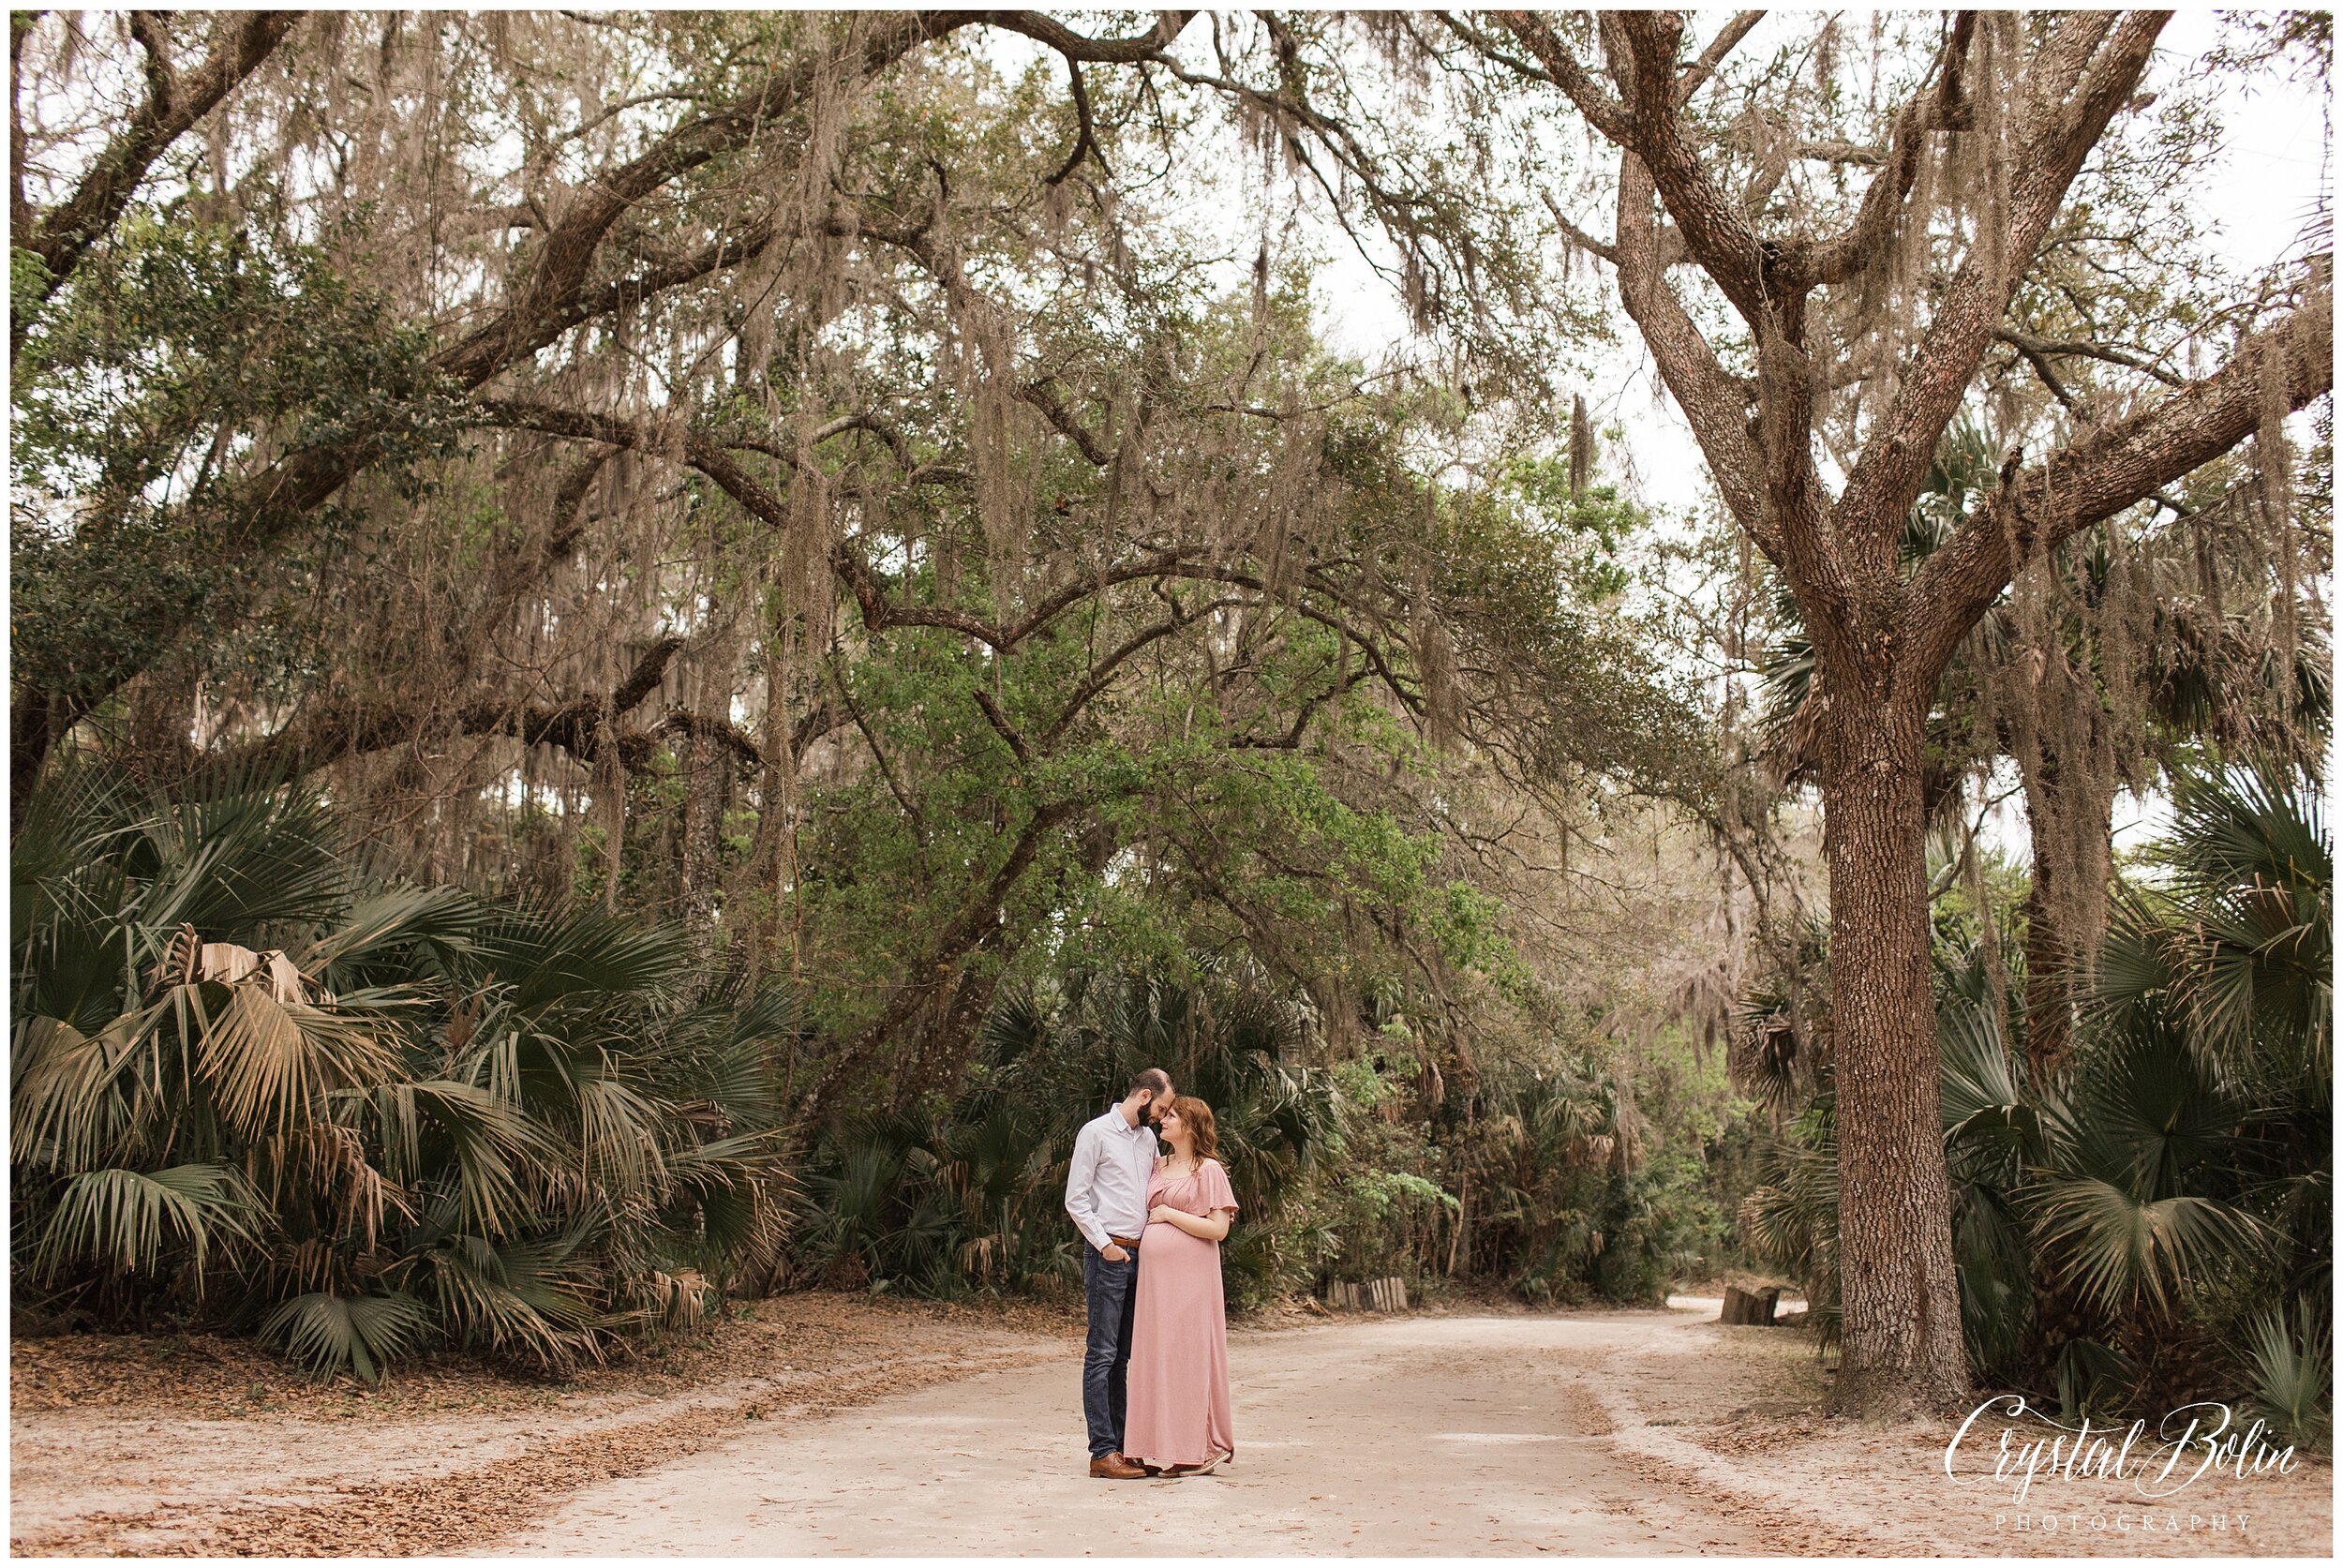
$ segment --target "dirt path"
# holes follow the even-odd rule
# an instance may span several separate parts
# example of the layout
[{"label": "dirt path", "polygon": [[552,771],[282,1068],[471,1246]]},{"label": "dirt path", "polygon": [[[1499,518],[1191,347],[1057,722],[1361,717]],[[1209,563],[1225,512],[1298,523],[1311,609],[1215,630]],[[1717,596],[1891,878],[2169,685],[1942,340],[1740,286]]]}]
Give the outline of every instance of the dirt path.
[{"label": "dirt path", "polygon": [[1822,1378],[1807,1342],[1781,1330],[1721,1328],[1713,1301],[1679,1298],[1674,1311],[1420,1316],[1231,1336],[1240,1453],[1211,1478],[1114,1484],[1084,1476],[1073,1358],[986,1375],[888,1401],[811,1430],[746,1436],[683,1463],[580,1491],[538,1522],[479,1548],[496,1554],[1051,1555],[1482,1555],[1666,1553],[2008,1556],[2284,1554],[2325,1557],[2331,1537],[2331,1471],[2320,1464],[2279,1478],[2208,1480],[2170,1508],[2151,1509],[2122,1485],[2045,1484],[2022,1507],[1978,1480],[1957,1486],[1942,1472],[1947,1430],[1940,1423],[1868,1428],[1821,1418]]},{"label": "dirt path", "polygon": [[1240,1453],[1219,1474],[1180,1482],[1094,1483],[1084,1475],[1073,1359],[998,1372],[887,1401],[813,1430],[745,1436],[690,1461],[581,1491],[538,1522],[479,1548],[496,1554],[952,1556],[1725,1554],[2070,1556],[2074,1555],[2328,1555],[2332,1472],[2321,1464],[2284,1477],[2203,1482],[2171,1509],[2151,1509],[2121,1485],[2044,1484],[2026,1506],[1942,1473],[1947,1430],[1939,1423],[1866,1428],[1820,1417],[1823,1380],[1806,1340],[1780,1330],[1721,1328],[1713,1301],[1679,1298],[1675,1311],[1420,1316],[1231,1336]]},{"label": "dirt path", "polygon": [[619,1366],[589,1368],[562,1382],[533,1382],[455,1360],[410,1368],[381,1389],[308,1383],[248,1344],[224,1340],[86,1337],[13,1344],[10,1390],[10,1550],[16,1555],[380,1556],[454,1552],[545,1512],[582,1486],[678,1462],[748,1432],[821,1424],[838,1411],[988,1370],[1064,1360],[1072,1321],[1043,1311],[985,1312],[810,1293],[759,1302],[749,1317]]},{"label": "dirt path", "polygon": [[425,1373],[383,1392],[264,1389],[250,1352],[221,1345],[155,1366],[155,1343],[18,1347],[12,1396],[12,1548],[17,1554],[483,1555],[1476,1555],[1694,1553],[1853,1555],[2329,1555],[2332,1471],[2315,1463],[2284,1476],[2207,1478],[2175,1505],[2151,1510],[2121,1484],[2046,1481],[2026,1504],[1944,1476],[1945,1425],[1860,1427],[1822,1418],[1824,1381],[1807,1340],[1785,1330],[1718,1326],[1715,1302],[1679,1298],[1674,1311],[1439,1311],[1231,1333],[1239,1455],[1217,1475],[1181,1481],[1093,1483],[1084,1472],[1075,1323],[1067,1318],[798,1296],[769,1302],[705,1344],[559,1386],[515,1384],[460,1367]]},{"label": "dirt path", "polygon": [[1107,1483],[1088,1479],[1072,1359],[928,1389],[793,1437],[746,1437],[693,1462],[584,1491],[540,1523],[494,1545],[497,1553],[623,1555],[1236,1555],[1342,1552],[1370,1556],[1780,1550],[1750,1520],[1728,1518],[1695,1496],[1657,1494],[1605,1442],[1562,1371],[1539,1359],[1578,1319],[1406,1318],[1233,1337],[1231,1378],[1239,1394],[1239,1455],[1219,1473],[1187,1482]]}]

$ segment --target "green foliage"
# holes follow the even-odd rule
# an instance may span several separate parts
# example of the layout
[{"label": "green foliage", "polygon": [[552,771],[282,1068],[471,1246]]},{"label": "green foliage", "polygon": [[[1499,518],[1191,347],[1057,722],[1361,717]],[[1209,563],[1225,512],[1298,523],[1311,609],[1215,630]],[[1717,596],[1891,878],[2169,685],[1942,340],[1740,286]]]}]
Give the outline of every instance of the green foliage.
[{"label": "green foliage", "polygon": [[1301,1064],[1303,1013],[1259,971],[1247,965],[1205,963],[1187,973],[1112,969],[1075,973],[1043,993],[1012,993],[992,1011],[966,1087],[915,1112],[849,1120],[828,1132],[815,1152],[795,1257],[819,1279],[948,1294],[967,1290],[1071,1290],[1080,1279],[1080,1242],[1062,1208],[1067,1159],[1079,1127],[1118,1098],[1130,1074],[1147,1064],[1167,1067],[1181,1089],[1214,1105],[1222,1159],[1241,1205],[1240,1226],[1222,1250],[1231,1298],[1243,1305],[1295,1287],[1316,1264],[1322,1241],[1307,1202],[1326,1156],[1338,1146],[1346,1112],[1326,1073]]},{"label": "green foliage", "polygon": [[387,297],[338,272],[321,246],[269,241],[265,225],[214,226],[137,207],[36,316],[11,373],[12,679],[61,697],[101,694],[180,647],[200,604],[256,575],[250,543],[271,521],[247,486],[261,465],[356,443],[400,494],[417,495],[424,464],[453,452],[455,405],[431,364],[430,332],[401,320]]},{"label": "green foliage", "polygon": [[282,1345],[291,1358],[323,1374],[348,1369],[367,1382],[380,1381],[384,1368],[427,1343],[436,1325],[430,1308],[413,1297],[400,1292],[343,1297],[321,1292],[292,1298],[277,1307],[261,1324],[261,1338]]},{"label": "green foliage", "polygon": [[2321,1447],[2330,1440],[2332,1418],[2332,1331],[2325,1302],[2305,1296],[2291,1312],[2282,1303],[2249,1317],[2239,1359],[2249,1381],[2250,1394],[2245,1407],[2246,1413],[2267,1423],[2279,1441],[2307,1447]]},{"label": "green foliage", "polygon": [[2252,1215],[2209,1189],[2203,1178],[2233,1134],[2239,1110],[2177,1038],[2162,1034],[2097,1043],[2071,1088],[2067,1103],[2052,1105],[2045,1115],[2045,1159],[2023,1201],[2033,1213],[2036,1241],[2063,1287],[2105,1319],[2169,1319],[2191,1282],[2208,1280],[2249,1262],[2261,1242]]},{"label": "green foliage", "polygon": [[1485,1074],[1452,1111],[1439,1135],[1460,1187],[1463,1248],[1473,1272],[1494,1272],[1533,1301],[1576,1300],[1590,1295],[1651,1305],[1664,1295],[1668,1280],[1701,1270],[1699,1163],[1678,1146],[1656,1159],[1644,1147],[1648,1121],[1632,1090],[1591,1048],[1579,1048],[1546,1065],[1524,1065]]},{"label": "green foliage", "polygon": [[226,775],[161,798],[97,769],[67,769],[31,801],[12,862],[14,1272],[19,1307],[104,1322],[183,1312],[248,1322],[312,1368],[372,1378],[434,1341],[558,1366],[599,1353],[610,1336],[689,1326],[730,1285],[769,1272],[779,1242],[776,1045],[797,1028],[786,995],[702,980],[675,933],[593,910],[488,903],[453,889],[425,889],[372,876],[344,854],[334,814],[315,790]]},{"label": "green foliage", "polygon": [[[324,770],[384,873],[354,870],[321,794],[243,788],[156,798],[59,776],[18,843],[20,1280],[62,1311],[238,1313],[302,1359],[366,1370],[431,1342],[562,1359],[625,1327],[670,1326],[780,1251],[769,1136],[786,1106],[819,1105],[789,1262],[801,1277],[921,1291],[1051,1288],[1075,1260],[1051,1166],[1125,1067],[1162,1058],[1217,1107],[1246,1217],[1226,1250],[1233,1296],[1253,1301],[1341,1268],[1505,1279],[1531,1295],[1647,1298],[1719,1236],[1709,1126],[1555,1003],[1556,960],[1523,948],[1542,868],[1552,835],[1708,764],[1696,705],[1622,590],[1645,515],[1610,482],[1573,494],[1544,392],[1592,320],[1566,310],[1501,352],[1521,377],[1367,366],[1319,337],[1311,258],[1274,240],[1252,289],[1223,287],[1217,238],[1112,187],[1208,101],[1127,71],[1091,72],[1085,119],[1046,60],[1010,72],[969,34],[870,75],[829,67],[871,43],[838,19],[736,14],[670,24],[391,24],[381,48],[326,24],[239,89],[231,125],[281,127],[286,168],[175,150],[57,291],[20,269],[16,671],[61,759],[85,746],[169,776],[202,747],[283,751]],[[583,256],[544,250],[561,204],[479,184],[524,142],[620,161],[672,132],[697,148]],[[950,245],[779,244],[734,262],[744,234],[795,231],[807,148],[823,149],[843,225]],[[744,144],[717,108],[821,58],[820,82]],[[511,400],[637,424],[633,442],[500,427]],[[1544,272],[1533,246],[1488,250],[1448,287],[1528,291]],[[784,508],[754,508],[689,460],[688,426]],[[802,1013],[712,985],[707,968],[789,975]],[[626,108],[567,135],[568,109],[513,84],[541,78]],[[690,641],[649,695],[621,684],[646,642],[681,629]],[[695,767],[687,728],[731,720],[737,771]],[[454,184],[421,203],[403,149],[429,143]],[[285,958],[229,979],[202,969],[206,943]],[[694,941],[591,909],[691,909]],[[351,82],[380,117],[353,156],[342,115]],[[492,405],[452,407],[434,366],[456,366]],[[1470,210],[1438,193],[1418,219],[1460,233]],[[396,880],[451,867],[484,897]],[[1087,129],[1079,177],[1048,179]],[[537,292],[576,261],[575,293]]]},{"label": "green foliage", "polygon": [[2101,1003],[2129,1024],[2162,1017],[2185,1022],[2191,1048],[2246,1077],[2306,1086],[2330,1076],[2333,993],[2332,862],[2320,795],[2308,782],[2275,769],[2254,767],[2216,774],[2192,769],[2176,778],[2173,833],[2160,859],[2163,883],[2129,887],[2115,903],[2099,988]]},{"label": "green foliage", "polygon": [[1222,1255],[1229,1299],[1240,1308],[1335,1277],[1404,1277],[1420,1285],[1454,1273],[1502,1280],[1534,1302],[1602,1298],[1649,1303],[1708,1261],[1724,1228],[1695,1143],[1664,1146],[1647,1160],[1620,1143],[1644,1119],[1592,1053],[1566,1056],[1558,1070],[1505,1069],[1465,1091],[1425,1098],[1425,1063],[1407,1052],[1408,1028],[1395,1019],[1357,1054],[1333,1056],[1313,1003],[1252,963],[1192,955],[1184,963],[1075,970],[1036,990],[1011,993],[992,1010],[966,1086],[891,1115],[849,1117],[828,1130],[815,1152],[792,1255],[808,1277],[833,1284],[951,1295],[972,1290],[1071,1292],[1080,1278],[1080,1243],[1062,1209],[1067,1157],[1081,1124],[1111,1103],[1138,1067],[1159,1064],[1216,1111],[1220,1150],[1242,1208]]},{"label": "green foliage", "polygon": [[19,321],[28,321],[48,296],[51,274],[45,262],[33,252],[12,246],[9,255],[9,272],[12,319]]},{"label": "green foliage", "polygon": [[1642,511],[1624,499],[1613,485],[1591,485],[1576,498],[1571,492],[1567,461],[1526,456],[1515,459],[1508,468],[1506,481],[1530,509],[1550,526],[1583,543],[1584,547],[1569,557],[1569,578],[1577,594],[1590,604],[1615,599],[1628,587],[1629,575],[1618,558],[1623,546],[1643,529],[1647,520]]},{"label": "green foliage", "polygon": [[1805,1107],[1781,1138],[1769,1144],[1760,1166],[1762,1183],[1745,1197],[1739,1217],[1754,1250],[1766,1262],[1791,1274],[1809,1305],[1809,1323],[1825,1350],[1835,1342],[1840,1322],[1839,1267],[1839,1179],[1834,1098],[1826,1091]]}]

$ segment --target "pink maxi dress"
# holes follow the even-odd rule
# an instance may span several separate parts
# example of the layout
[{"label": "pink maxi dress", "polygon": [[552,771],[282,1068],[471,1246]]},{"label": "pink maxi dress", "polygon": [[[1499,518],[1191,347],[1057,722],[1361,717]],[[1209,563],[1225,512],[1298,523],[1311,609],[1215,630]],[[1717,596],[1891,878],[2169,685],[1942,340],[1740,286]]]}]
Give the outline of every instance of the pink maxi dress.
[{"label": "pink maxi dress", "polygon": [[[1162,1466],[1196,1464],[1234,1453],[1219,1243],[1194,1237],[1173,1224],[1159,1221],[1149,1224],[1142,1234],[1137,1280],[1124,1454]],[[1209,1158],[1193,1174],[1174,1177],[1160,1164],[1149,1182],[1148,1207],[1166,1204],[1200,1217],[1238,1206],[1224,1169]]]}]

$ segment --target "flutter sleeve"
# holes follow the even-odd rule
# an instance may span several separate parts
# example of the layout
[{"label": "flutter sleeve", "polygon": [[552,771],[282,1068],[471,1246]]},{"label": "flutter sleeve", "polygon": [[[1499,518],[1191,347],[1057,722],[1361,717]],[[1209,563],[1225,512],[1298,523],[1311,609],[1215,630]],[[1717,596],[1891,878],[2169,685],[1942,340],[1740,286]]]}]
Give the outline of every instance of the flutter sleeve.
[{"label": "flutter sleeve", "polygon": [[1200,1179],[1199,1194],[1206,1215],[1220,1209],[1235,1211],[1239,1206],[1224,1168],[1215,1159],[1204,1162],[1199,1173]]}]

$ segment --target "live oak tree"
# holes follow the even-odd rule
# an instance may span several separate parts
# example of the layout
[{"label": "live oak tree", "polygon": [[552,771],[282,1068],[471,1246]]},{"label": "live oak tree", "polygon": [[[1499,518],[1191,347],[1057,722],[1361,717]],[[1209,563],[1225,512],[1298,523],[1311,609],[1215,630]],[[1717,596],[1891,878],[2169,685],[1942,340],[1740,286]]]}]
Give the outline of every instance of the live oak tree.
[{"label": "live oak tree", "polygon": [[[1441,985],[1470,963],[1484,913],[1433,871],[1438,834],[1485,848],[1589,774],[1644,778],[1666,767],[1683,727],[1624,633],[1577,612],[1573,555],[1500,464],[1466,487],[1428,485],[1402,454],[1463,439],[1446,392],[1330,359],[1309,339],[1306,298],[1267,267],[1228,299],[1203,289],[1176,225],[1115,173],[1178,155],[1183,125],[1153,79],[1102,68],[1157,56],[1183,22],[1101,42],[1030,15],[854,18],[318,20],[253,70],[216,145],[277,147],[276,164],[189,155],[29,312],[23,358],[51,511],[20,532],[19,769],[89,719],[154,765],[326,770],[383,845],[422,873],[668,901],[732,962],[807,975],[828,1050],[800,1084],[806,1121],[858,1092],[948,1081],[1007,962],[1127,855],[1220,908],[1340,1022],[1359,958],[1295,933],[1321,918]],[[1037,40],[1050,67],[1002,81],[946,36],[978,22]],[[139,37],[153,59],[189,51],[186,23]],[[1425,741],[1468,751],[1485,778],[1470,786]],[[53,30],[28,61],[70,75]]]},{"label": "live oak tree", "polygon": [[[2243,334],[2219,367],[2082,428],[2050,451],[2011,447],[1948,541],[1906,578],[1896,546],[1947,428],[1964,407],[2029,268],[2093,148],[2135,97],[2165,17],[2157,13],[1949,18],[1923,79],[1875,115],[1875,172],[1848,213],[1776,206],[1772,171],[1735,187],[1729,166],[1806,156],[1804,148],[1726,146],[1691,112],[1702,85],[1760,17],[1747,12],[1695,52],[1677,13],[1606,13],[1594,25],[1507,12],[1487,45],[1560,94],[1619,155],[1612,235],[1582,241],[1614,267],[1620,297],[1694,433],[1732,516],[1793,587],[1815,647],[1814,737],[1821,757],[1831,894],[1831,959],[1840,1135],[1844,1356],[1839,1396],[1853,1409],[1956,1402],[1967,1390],[1939,1117],[1924,884],[1922,725],[1947,663],[2019,572],[2078,533],[2137,505],[2332,386],[2327,261],[2316,260],[2294,294]],[[1817,426],[1853,363],[1874,377],[1857,444],[1826,480]],[[1704,328],[1668,274],[1680,259],[1724,299],[1731,316]],[[1953,158],[1981,178],[1952,185],[1942,177]]]},{"label": "live oak tree", "polygon": [[[1942,844],[1929,885],[1933,903],[1960,886],[1976,918],[1988,986],[2038,1086],[2059,1075],[2096,983],[2096,950],[2106,920],[2112,870],[2111,812],[2119,789],[2143,799],[2213,755],[2291,759],[2314,773],[2329,728],[2325,639],[2314,599],[2305,596],[2288,628],[2285,555],[2317,560],[2324,534],[2315,500],[2286,515],[2267,511],[2268,468],[2295,461],[2284,441],[2256,435],[2265,453],[2211,463],[2158,500],[2159,515],[2136,526],[2103,525],[2037,563],[2023,592],[1994,607],[1948,666],[1924,725],[1923,802]],[[1779,578],[1760,613],[1770,631],[1758,665],[1764,689],[1751,759],[1795,786],[1819,776],[1812,726],[1813,649],[1794,598]],[[1947,543],[1976,493],[1995,484],[1996,456],[1979,426],[1966,422],[1948,436],[1898,546],[1905,574]],[[1999,928],[1981,885],[1980,823],[1996,802],[2022,796],[2031,837],[2022,945]],[[1986,376],[2046,381],[2044,402],[2078,402],[2095,390],[2089,369],[2034,367],[2021,351]],[[1761,816],[1742,825],[1753,849],[1768,826]],[[1746,607],[1752,585],[1728,569]],[[2186,331],[2168,319],[2152,336]]]},{"label": "live oak tree", "polygon": [[[557,343],[764,258],[807,214],[738,216],[738,200],[690,186],[748,152],[770,150],[795,179],[811,119],[931,42],[979,23],[1038,33],[1076,62],[1134,59],[1177,31],[1178,16],[1134,39],[1087,39],[1033,13],[895,13],[832,29],[828,19],[762,19],[737,35],[678,33],[665,81],[629,53],[628,30],[654,52],[666,24],[613,19],[621,38],[605,49],[593,27],[549,16],[441,25],[405,19],[255,14],[204,24],[154,15],[130,22],[143,83],[127,81],[131,63],[84,44],[82,17],[21,12],[11,23],[14,349],[42,357],[41,324],[69,328],[49,306],[132,205],[143,181],[173,187],[141,228],[174,244],[276,208],[275,240],[300,234],[359,275],[408,289],[398,305],[431,331],[420,355],[395,336],[302,312],[295,335],[380,345],[394,363],[386,403],[309,419],[296,398],[222,419],[189,418],[183,397],[157,399],[176,422],[137,474],[126,473],[80,517],[60,568],[86,570],[110,528],[162,533],[184,550],[249,559],[298,537],[355,479],[425,455],[409,437],[436,395],[467,396]],[[163,648],[231,609],[232,584],[213,580],[142,594],[134,634],[80,652],[69,669],[21,660],[11,688],[12,773],[20,799],[56,741],[146,669]],[[457,148],[489,154],[508,116],[530,155],[525,170],[474,183]],[[449,276],[435,270],[450,210],[469,237],[501,241]],[[373,222],[429,242],[368,252],[363,231],[317,230],[370,209]],[[85,76],[132,98],[128,113],[88,121]],[[580,126],[561,126],[550,111],[575,81],[597,104]],[[142,492],[174,471],[185,487],[158,506]],[[515,102],[494,102],[499,70],[526,82]],[[199,120],[214,133],[209,149],[187,145]],[[339,367],[361,389],[377,381],[365,368]],[[106,307],[109,331],[139,322]],[[664,122],[639,111],[681,106]],[[233,354],[207,368],[232,377]],[[477,126],[450,107],[483,110]]]}]

